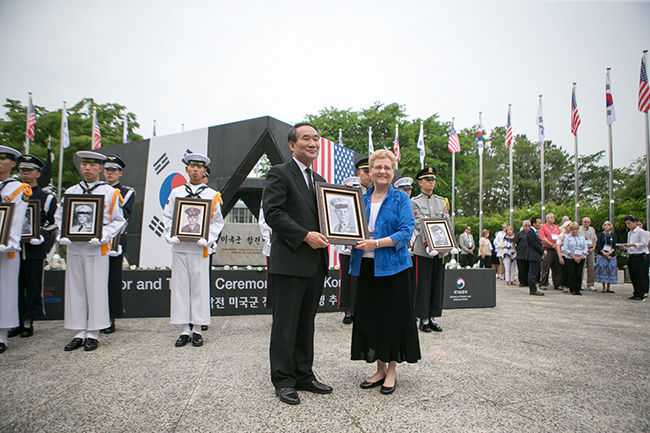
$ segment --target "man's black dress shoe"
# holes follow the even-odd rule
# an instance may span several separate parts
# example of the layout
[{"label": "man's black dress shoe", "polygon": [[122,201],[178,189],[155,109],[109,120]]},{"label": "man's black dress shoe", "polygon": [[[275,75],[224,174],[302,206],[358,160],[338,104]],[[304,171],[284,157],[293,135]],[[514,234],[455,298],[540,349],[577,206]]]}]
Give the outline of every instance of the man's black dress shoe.
[{"label": "man's black dress shoe", "polygon": [[386,387],[382,385],[380,390],[381,394],[388,395],[393,393],[396,387],[396,380],[395,383],[392,387]]},{"label": "man's black dress shoe", "polygon": [[385,377],[375,382],[373,382],[365,381],[360,384],[360,388],[365,389],[369,389],[374,388],[378,386],[383,385],[384,381],[385,381]]},{"label": "man's black dress shoe", "polygon": [[0,354],[5,352],[7,348],[6,344],[4,343],[0,343]]},{"label": "man's black dress shoe", "polygon": [[195,347],[199,347],[203,345],[203,342],[202,335],[197,333],[193,333],[192,336],[192,345]]},{"label": "man's black dress shoe", "polygon": [[305,384],[297,384],[296,387],[297,390],[302,390],[314,393],[321,394],[328,394],[332,392],[333,388],[318,381],[315,379],[309,383]]},{"label": "man's black dress shoe", "polygon": [[114,319],[111,321],[111,325],[107,328],[100,331],[101,333],[108,334],[114,333],[116,331]]},{"label": "man's black dress shoe", "polygon": [[190,339],[190,335],[184,334],[183,334],[179,336],[180,337],[176,340],[175,345],[177,347],[182,347],[186,345],[189,341]]},{"label": "man's black dress shoe", "polygon": [[74,338],[73,340],[64,347],[64,351],[70,351],[75,350],[83,346],[84,344],[84,340],[80,338]]},{"label": "man's black dress shoe", "polygon": [[343,319],[343,324],[349,325],[350,324],[353,322],[353,316],[348,314],[346,314]]},{"label": "man's black dress shoe", "polygon": [[91,338],[86,338],[84,345],[84,351],[92,351],[96,349],[97,349],[99,341],[95,339]]},{"label": "man's black dress shoe", "polygon": [[33,336],[34,332],[34,330],[33,326],[32,326],[28,328],[24,327],[22,332],[20,334],[21,338],[25,338]]},{"label": "man's black dress shoe", "polygon": [[280,399],[284,403],[292,405],[297,405],[301,402],[295,388],[286,387],[288,388],[282,388],[276,389],[276,394]]},{"label": "man's black dress shoe", "polygon": [[207,331],[208,329],[208,325],[201,325],[201,331]]},{"label": "man's black dress shoe", "polygon": [[535,296],[544,296],[545,294],[538,291],[532,291],[528,294]]},{"label": "man's black dress shoe", "polygon": [[430,320],[429,325],[431,329],[432,330],[436,332],[442,332],[442,329],[437,322],[431,322]]},{"label": "man's black dress shoe", "polygon": [[11,328],[8,332],[7,336],[8,338],[12,338],[17,336],[21,334],[23,330],[23,326],[21,324],[20,326],[13,328]]},{"label": "man's black dress shoe", "polygon": [[420,320],[419,329],[424,332],[428,333],[431,332],[431,328],[429,323],[425,324],[424,324],[422,320]]}]

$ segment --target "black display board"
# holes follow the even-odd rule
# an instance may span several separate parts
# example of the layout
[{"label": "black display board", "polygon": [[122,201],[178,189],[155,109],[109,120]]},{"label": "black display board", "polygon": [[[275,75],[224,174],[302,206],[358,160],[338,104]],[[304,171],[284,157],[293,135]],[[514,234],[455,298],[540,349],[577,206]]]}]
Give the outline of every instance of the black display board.
[{"label": "black display board", "polygon": [[495,271],[492,269],[457,269],[452,270],[446,270],[445,275],[443,309],[470,308],[484,308],[496,306],[496,284]]}]

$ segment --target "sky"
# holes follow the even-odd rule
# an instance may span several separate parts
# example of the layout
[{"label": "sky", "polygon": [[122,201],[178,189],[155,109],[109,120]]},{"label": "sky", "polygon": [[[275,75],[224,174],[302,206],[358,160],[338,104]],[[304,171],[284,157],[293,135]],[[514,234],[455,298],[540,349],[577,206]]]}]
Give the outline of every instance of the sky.
[{"label": "sky", "polygon": [[[574,154],[574,141],[570,129],[571,83],[577,82],[576,95],[582,123],[578,131],[579,154],[589,154],[608,149],[608,133],[605,118],[605,76],[608,66],[617,120],[612,126],[615,168],[625,166],[646,152],[645,115],[637,110],[641,51],[650,48],[650,2],[452,1],[423,0],[237,1],[32,0],[28,1],[0,0],[0,101],[9,98],[25,102],[32,91],[34,103],[53,111],[89,96],[99,103],[119,103],[138,116],[140,134],[150,138],[155,118],[158,136],[195,129],[268,115],[291,124],[328,107],[357,110],[370,107],[374,102],[403,104],[410,120],[438,114],[443,123],[455,118],[456,130],[477,125],[480,111],[485,131],[504,124],[511,103],[513,132],[537,141],[536,115],[541,94],[546,137]],[[607,152],[601,164],[609,164]]]}]

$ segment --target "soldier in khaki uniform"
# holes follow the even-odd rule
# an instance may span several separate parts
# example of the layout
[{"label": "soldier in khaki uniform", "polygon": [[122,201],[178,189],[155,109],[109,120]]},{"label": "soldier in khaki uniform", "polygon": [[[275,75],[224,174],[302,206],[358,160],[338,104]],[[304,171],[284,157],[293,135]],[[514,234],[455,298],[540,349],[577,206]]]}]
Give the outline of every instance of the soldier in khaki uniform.
[{"label": "soldier in khaki uniform", "polygon": [[442,328],[436,323],[435,318],[442,315],[444,276],[444,256],[430,246],[426,246],[426,238],[422,231],[420,220],[428,218],[440,218],[448,215],[450,206],[447,199],[433,194],[436,180],[436,168],[428,167],[418,172],[415,178],[419,183],[422,193],[411,200],[415,218],[415,228],[417,235],[413,243],[413,249],[416,271],[415,314],[420,320],[419,328],[424,332],[442,332]]}]

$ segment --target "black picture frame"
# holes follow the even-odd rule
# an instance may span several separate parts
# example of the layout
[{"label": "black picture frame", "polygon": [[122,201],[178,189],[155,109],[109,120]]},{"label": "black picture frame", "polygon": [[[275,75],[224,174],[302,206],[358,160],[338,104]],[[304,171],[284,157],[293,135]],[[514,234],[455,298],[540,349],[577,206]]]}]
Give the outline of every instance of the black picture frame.
[{"label": "black picture frame", "polygon": [[13,216],[14,212],[15,203],[0,203],[0,244],[3,245],[8,246],[8,243],[11,229]]},{"label": "black picture frame", "polygon": [[102,239],[104,204],[104,195],[78,194],[64,195],[62,226],[60,235],[73,241],[88,241],[93,238]]},{"label": "black picture frame", "polygon": [[329,243],[341,245],[354,245],[361,240],[368,239],[369,235],[362,189],[358,187],[350,187],[321,182],[315,182],[318,211],[319,215],[320,231],[327,239]]},{"label": "black picture frame", "polygon": [[175,202],[174,210],[172,219],[171,236],[176,236],[182,241],[197,241],[202,238],[207,240],[209,237],[209,231],[211,216],[211,200],[191,198],[177,198]]},{"label": "black picture frame", "polygon": [[429,218],[421,220],[422,229],[425,235],[427,243],[430,249],[434,249],[441,253],[449,253],[453,248],[458,248],[456,240],[451,229],[451,224],[448,218],[445,217],[441,218]]},{"label": "black picture frame", "polygon": [[40,200],[30,200],[27,207],[21,233],[21,243],[28,243],[32,239],[40,239],[40,228],[41,204]]}]

